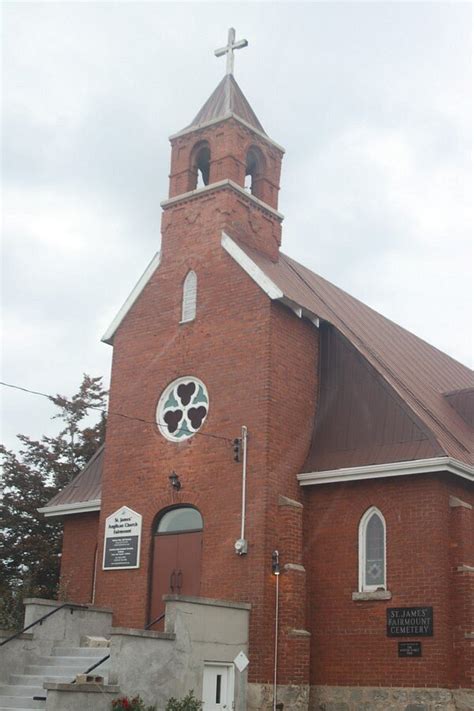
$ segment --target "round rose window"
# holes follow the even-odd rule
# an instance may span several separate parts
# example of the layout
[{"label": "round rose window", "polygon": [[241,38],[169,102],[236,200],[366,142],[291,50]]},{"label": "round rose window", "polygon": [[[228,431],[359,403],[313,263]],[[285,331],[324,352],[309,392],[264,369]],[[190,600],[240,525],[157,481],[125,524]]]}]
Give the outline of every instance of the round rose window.
[{"label": "round rose window", "polygon": [[203,382],[194,377],[182,377],[169,384],[162,393],[157,406],[156,415],[157,426],[164,437],[171,441],[178,442],[191,437],[199,430],[207,417],[209,406],[209,400],[207,390]]}]

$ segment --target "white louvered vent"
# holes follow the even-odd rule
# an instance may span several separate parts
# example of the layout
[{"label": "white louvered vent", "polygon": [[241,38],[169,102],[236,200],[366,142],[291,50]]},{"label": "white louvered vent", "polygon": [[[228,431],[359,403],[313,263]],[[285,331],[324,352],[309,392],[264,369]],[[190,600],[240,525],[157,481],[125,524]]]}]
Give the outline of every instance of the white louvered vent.
[{"label": "white louvered vent", "polygon": [[197,291],[197,277],[194,271],[190,271],[185,278],[183,286],[182,311],[181,323],[188,322],[194,320],[196,315]]}]

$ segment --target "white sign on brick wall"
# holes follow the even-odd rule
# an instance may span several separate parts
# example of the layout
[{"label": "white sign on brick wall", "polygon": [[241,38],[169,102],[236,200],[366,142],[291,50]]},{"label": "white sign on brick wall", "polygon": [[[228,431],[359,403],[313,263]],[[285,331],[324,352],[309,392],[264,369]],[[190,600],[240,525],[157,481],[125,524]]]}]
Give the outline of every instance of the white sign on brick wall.
[{"label": "white sign on brick wall", "polygon": [[103,567],[104,570],[139,568],[141,532],[142,524],[142,516],[126,506],[124,506],[106,518],[105,529]]}]

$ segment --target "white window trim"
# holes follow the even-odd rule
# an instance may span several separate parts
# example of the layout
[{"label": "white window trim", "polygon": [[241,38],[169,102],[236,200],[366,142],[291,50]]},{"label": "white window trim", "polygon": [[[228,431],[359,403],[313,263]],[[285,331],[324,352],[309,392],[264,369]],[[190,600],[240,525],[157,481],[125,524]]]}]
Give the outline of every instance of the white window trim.
[{"label": "white window trim", "polygon": [[[197,307],[197,273],[193,270],[189,270],[183,282],[182,295],[182,302],[181,319],[180,324],[188,323],[195,320]],[[192,301],[194,302],[193,305],[192,314],[187,316],[186,313]]]},{"label": "white window trim", "polygon": [[[387,562],[386,539],[386,522],[384,517],[380,510],[376,507],[372,506],[365,512],[360,521],[359,526],[359,592],[373,592],[381,590],[387,590]],[[366,554],[366,539],[367,525],[371,517],[375,513],[378,515],[383,525],[384,543],[384,579],[382,584],[374,585],[366,585],[365,580]]]}]

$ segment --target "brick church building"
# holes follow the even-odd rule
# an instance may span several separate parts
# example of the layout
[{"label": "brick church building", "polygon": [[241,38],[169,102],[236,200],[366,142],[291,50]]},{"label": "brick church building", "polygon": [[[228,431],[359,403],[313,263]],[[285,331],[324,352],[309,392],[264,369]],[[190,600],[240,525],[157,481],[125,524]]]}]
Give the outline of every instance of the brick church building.
[{"label": "brick church building", "polygon": [[[474,538],[472,444],[474,389],[470,370],[281,252],[283,215],[277,210],[284,149],[268,136],[232,74],[232,53],[240,44],[231,32],[227,48],[228,71],[191,123],[172,137],[169,195],[162,203],[162,245],[102,339],[114,348],[106,442],[86,467],[42,512],[63,519],[62,580],[70,600],[112,608],[117,627],[161,633],[166,600],[197,600],[227,603],[245,603],[250,611],[243,709],[466,708],[474,680]],[[208,701],[202,682],[194,690],[204,698],[206,709],[230,708],[235,699]]]}]

